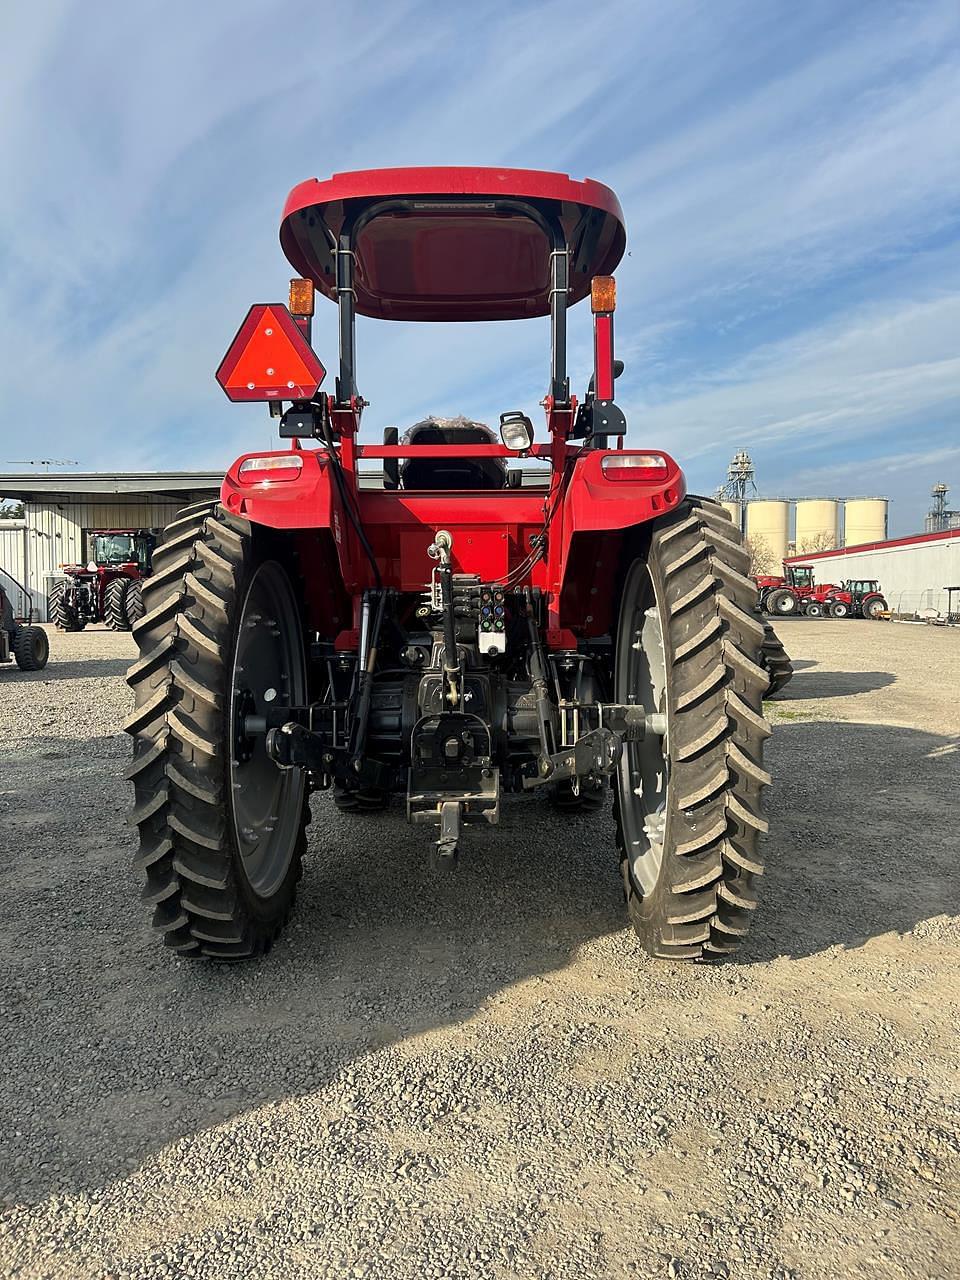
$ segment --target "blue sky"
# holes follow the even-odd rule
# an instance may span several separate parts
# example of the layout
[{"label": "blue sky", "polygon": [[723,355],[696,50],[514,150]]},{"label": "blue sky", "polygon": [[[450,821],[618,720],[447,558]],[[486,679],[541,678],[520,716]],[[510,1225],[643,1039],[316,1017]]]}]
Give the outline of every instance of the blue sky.
[{"label": "blue sky", "polygon": [[[736,447],[751,450],[766,494],[889,494],[893,534],[921,528],[931,483],[946,480],[960,506],[960,17],[956,0],[893,3],[651,0],[531,3],[331,3],[284,0],[17,2],[5,6],[0,67],[0,459],[75,458],[84,469],[217,467],[276,438],[263,408],[228,405],[212,376],[250,302],[283,298],[290,273],[276,241],[280,207],[289,188],[304,178],[355,168],[408,164],[490,164],[563,170],[613,185],[626,209],[630,250],[619,270],[618,343],[628,366],[617,391],[629,418],[631,443],[670,449],[700,492],[714,489]],[[543,323],[417,327],[360,322],[358,381],[369,401],[364,435],[432,413],[465,413],[494,423],[502,408],[536,407],[546,385],[547,333]],[[590,359],[589,311],[570,313],[574,383],[583,389]],[[335,365],[335,308],[320,301],[314,344],[330,370]]]}]

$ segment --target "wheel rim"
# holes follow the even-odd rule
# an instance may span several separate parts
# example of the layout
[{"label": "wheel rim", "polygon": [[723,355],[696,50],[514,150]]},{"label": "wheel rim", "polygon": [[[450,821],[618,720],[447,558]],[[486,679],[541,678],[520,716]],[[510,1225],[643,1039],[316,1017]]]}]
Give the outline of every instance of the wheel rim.
[{"label": "wheel rim", "polygon": [[[663,861],[666,834],[669,775],[669,740],[647,733],[641,741],[624,743],[618,771],[620,819],[631,877],[644,896],[652,891],[659,877]],[[667,714],[665,653],[661,617],[655,586],[645,564],[636,563],[625,584],[616,658],[615,683],[617,701],[641,704],[647,713]]]},{"label": "wheel rim", "polygon": [[778,603],[779,612],[783,614],[792,613],[795,609],[796,603],[793,597],[789,596],[782,597]]},{"label": "wheel rim", "polygon": [[306,703],[306,673],[299,613],[289,580],[280,565],[269,560],[258,567],[248,587],[239,618],[232,673],[228,743],[230,798],[234,836],[244,874],[255,894],[267,899],[280,887],[289,869],[300,835],[305,779],[300,769],[280,770],[267,754],[265,735],[245,736],[242,722],[247,714],[263,714],[269,709]]}]

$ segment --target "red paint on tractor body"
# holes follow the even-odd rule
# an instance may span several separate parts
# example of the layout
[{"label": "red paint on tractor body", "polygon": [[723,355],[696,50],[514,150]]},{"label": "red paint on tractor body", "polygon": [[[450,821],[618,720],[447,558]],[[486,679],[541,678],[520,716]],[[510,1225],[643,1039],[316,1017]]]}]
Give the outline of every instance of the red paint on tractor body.
[{"label": "red paint on tractor body", "polygon": [[346,223],[356,221],[356,312],[381,319],[425,321],[517,319],[550,314],[550,243],[542,228],[517,207],[521,204],[557,217],[571,251],[569,306],[588,295],[593,275],[611,274],[623,254],[626,241],[623,212],[615,194],[606,185],[590,180],[577,181],[564,174],[518,169],[444,167],[414,167],[337,174],[326,180],[311,179],[293,188],[283,209],[280,243],[292,266],[329,298],[336,298],[335,244]]},{"label": "red paint on tractor body", "polygon": [[[612,608],[611,591],[624,532],[675,509],[686,494],[685,480],[675,460],[661,453],[665,466],[637,472],[629,481],[606,479],[601,461],[616,452],[599,450],[584,452],[567,445],[562,467],[543,487],[478,491],[349,489],[355,512],[372,547],[384,586],[403,592],[421,591],[433,568],[426,551],[436,530],[443,527],[453,534],[453,562],[456,573],[478,574],[485,581],[501,580],[513,574],[536,549],[536,538],[545,538],[545,555],[517,579],[517,585],[540,587],[550,596],[550,628],[559,644],[574,636],[600,635],[609,628]],[[278,481],[239,471],[246,458],[270,454],[243,455],[227,472],[220,496],[226,509],[265,527],[289,530],[330,530],[345,590],[353,595],[373,585],[371,569],[329,470],[330,464],[319,450],[301,449],[302,466],[294,479]],[[451,453],[457,446],[360,446],[365,456],[412,456]],[[473,446],[462,449],[464,456],[477,456],[486,450],[497,457],[510,455],[502,446]]]}]

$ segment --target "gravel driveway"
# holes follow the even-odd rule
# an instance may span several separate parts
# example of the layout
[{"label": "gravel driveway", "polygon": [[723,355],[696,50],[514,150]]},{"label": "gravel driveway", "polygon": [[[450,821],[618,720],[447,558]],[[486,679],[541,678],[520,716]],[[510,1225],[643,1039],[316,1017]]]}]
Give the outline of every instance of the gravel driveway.
[{"label": "gravel driveway", "polygon": [[562,820],[540,800],[507,802],[501,832],[473,836],[458,873],[441,878],[427,870],[427,833],[406,827],[398,807],[387,816],[340,816],[325,796],[315,797],[307,867],[294,926],[271,956],[241,968],[182,961],[154,941],[129,863],[127,741],[120,734],[132,640],[101,630],[53,636],[50,668],[36,676],[0,669],[0,1018],[3,1028],[0,1104],[0,1275],[21,1277],[398,1278],[577,1277],[945,1278],[958,1276],[958,1020],[960,957],[960,632],[878,623],[794,620],[781,628],[800,669],[775,713],[768,871],[758,920],[738,962],[716,967],[676,968],[646,959],[624,925],[609,816]]}]

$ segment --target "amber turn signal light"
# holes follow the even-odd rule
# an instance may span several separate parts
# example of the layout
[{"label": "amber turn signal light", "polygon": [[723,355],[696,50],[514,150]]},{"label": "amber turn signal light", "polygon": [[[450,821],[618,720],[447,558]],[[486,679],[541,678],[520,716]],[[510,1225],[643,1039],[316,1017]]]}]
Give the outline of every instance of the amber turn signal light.
[{"label": "amber turn signal light", "polygon": [[301,278],[295,278],[290,281],[289,298],[289,311],[296,316],[312,316],[314,312],[315,301],[314,296],[314,285],[312,280]]},{"label": "amber turn signal light", "polygon": [[593,313],[608,313],[615,311],[616,301],[616,283],[613,276],[595,276],[591,282],[591,308]]}]

